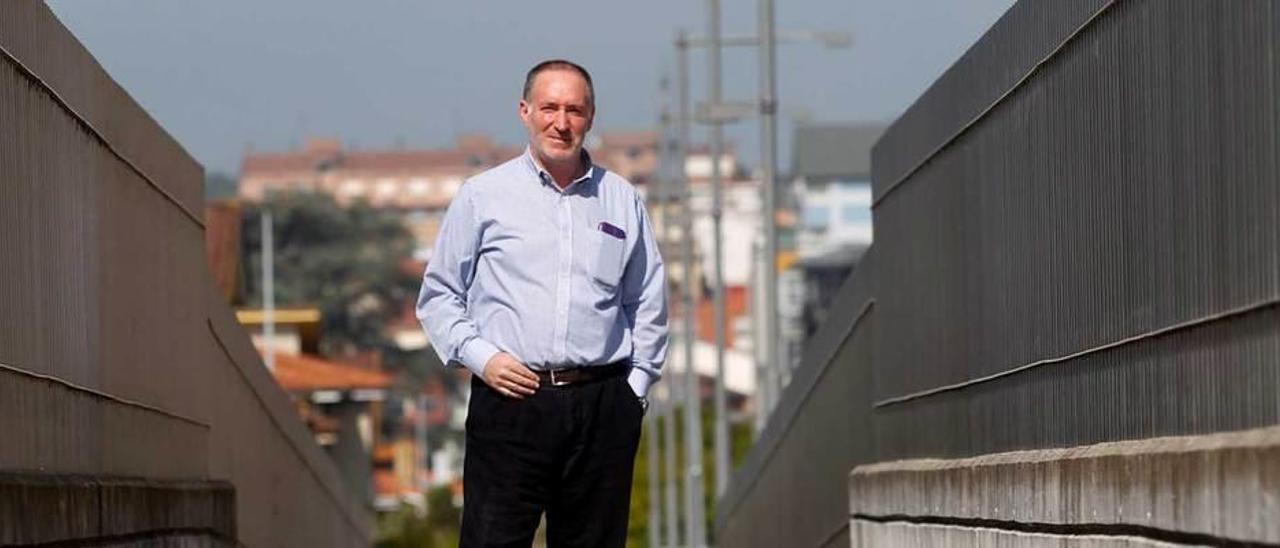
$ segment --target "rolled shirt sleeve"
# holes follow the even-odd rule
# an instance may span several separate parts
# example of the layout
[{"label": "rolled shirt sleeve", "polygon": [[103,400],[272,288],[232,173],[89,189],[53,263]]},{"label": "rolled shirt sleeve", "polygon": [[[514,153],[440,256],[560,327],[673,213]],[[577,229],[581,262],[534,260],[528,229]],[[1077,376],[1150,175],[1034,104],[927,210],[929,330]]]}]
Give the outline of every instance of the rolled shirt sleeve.
[{"label": "rolled shirt sleeve", "polygon": [[631,361],[633,368],[629,374],[627,381],[637,396],[645,398],[651,384],[658,379],[666,356],[668,341],[668,317],[665,269],[648,215],[641,199],[637,197],[635,202],[641,233],[627,263],[622,280],[621,306],[632,332],[632,349]]},{"label": "rolled shirt sleeve", "polygon": [[467,185],[463,185],[447,210],[431,258],[428,263],[416,307],[416,314],[441,360],[448,366],[462,365],[477,375],[482,375],[486,364],[499,350],[495,345],[479,337],[478,330],[467,309],[467,291],[474,279],[480,241],[472,197]]}]

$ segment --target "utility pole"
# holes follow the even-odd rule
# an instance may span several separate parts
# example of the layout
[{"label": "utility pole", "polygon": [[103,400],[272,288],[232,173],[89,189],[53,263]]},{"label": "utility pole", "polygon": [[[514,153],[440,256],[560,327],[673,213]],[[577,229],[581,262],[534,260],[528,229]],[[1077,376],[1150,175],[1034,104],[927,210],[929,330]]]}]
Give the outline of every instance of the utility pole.
[{"label": "utility pole", "polygon": [[659,478],[660,468],[658,447],[660,439],[658,431],[659,423],[657,413],[648,413],[645,420],[646,424],[645,428],[647,445],[646,455],[647,461],[649,512],[647,529],[650,548],[660,548],[660,542],[661,520]]},{"label": "utility pole", "polygon": [[261,217],[263,295],[263,342],[264,362],[268,371],[274,372],[275,366],[274,278],[273,225],[273,219],[271,211],[264,202]]},{"label": "utility pole", "polygon": [[752,300],[750,306],[753,319],[752,324],[756,342],[753,346],[753,356],[756,366],[756,394],[754,404],[756,408],[755,413],[755,431],[758,436],[764,429],[766,416],[765,409],[769,408],[770,397],[768,384],[764,381],[768,371],[764,345],[760,343],[762,337],[764,320],[763,304],[764,300],[762,283],[764,266],[763,238],[761,234],[752,242],[752,257],[751,279],[748,284],[752,289]]},{"label": "utility pole", "polygon": [[430,509],[429,485],[425,478],[429,468],[430,456],[427,435],[428,420],[427,413],[427,395],[418,392],[416,399],[417,412],[414,420],[415,440],[418,456],[415,468],[415,476],[416,486],[423,496],[423,513],[429,513]]},{"label": "utility pole", "polygon": [[[686,546],[698,548],[706,544],[703,528],[702,459],[699,379],[693,360],[693,346],[696,333],[693,310],[694,258],[691,197],[692,191],[689,177],[683,176],[682,241],[684,253],[683,313],[686,337],[684,341],[685,387],[685,439],[687,458],[686,467]],[[689,142],[689,75],[687,53],[689,44],[687,35],[681,30],[676,40],[678,64],[680,110],[678,120],[682,152]]]},{"label": "utility pole", "polygon": [[[761,272],[759,281],[767,291],[752,304],[763,309],[764,314],[755,316],[761,325],[752,327],[757,349],[757,425],[762,429],[767,415],[776,404],[791,368],[782,357],[780,342],[778,313],[777,238],[776,125],[777,111],[776,88],[776,44],[780,42],[816,42],[832,49],[849,48],[853,40],[848,32],[834,31],[795,30],[779,32],[774,29],[773,3],[761,4],[760,32],[763,36],[740,35],[701,37],[687,37],[687,47],[760,47],[760,94],[758,103],[752,105],[720,102],[707,105],[706,122],[713,125],[713,136],[719,129],[718,125],[740,118],[747,112],[757,113],[762,116],[763,182],[762,189]],[[722,454],[727,458],[727,446],[722,452],[717,448],[717,464]],[[717,312],[724,310],[719,305]]]},{"label": "utility pole", "polygon": [[[659,476],[661,472],[662,458],[659,447],[663,439],[659,429],[668,430],[670,425],[661,420],[666,413],[666,398],[655,398],[657,405],[651,405],[651,412],[646,414],[647,463],[649,515],[647,524],[648,542],[650,548],[660,548],[663,530],[662,491]],[[663,104],[660,116],[660,131],[657,144],[659,164],[658,176],[655,180],[649,202],[654,207],[657,224],[662,230],[662,236],[656,238],[661,250],[668,242],[666,237],[671,219],[668,206],[673,184],[667,174],[670,160],[666,152],[666,144],[670,130],[669,80],[664,76],[660,81],[659,86]]]},{"label": "utility pole", "polygon": [[[721,169],[721,158],[723,154],[723,124],[714,119],[711,123],[711,179],[713,195],[712,211],[714,252],[714,270],[716,279],[714,295],[715,345],[716,372],[714,400],[714,463],[716,468],[715,483],[716,495],[721,496],[727,487],[729,470],[725,383],[725,351],[726,341],[725,286],[723,263],[723,185]],[[709,36],[711,44],[709,48],[709,105],[720,105],[722,101],[721,76],[720,13],[719,0],[708,0],[709,10]]]},{"label": "utility pole", "polygon": [[[673,371],[670,381],[661,384],[663,398],[661,407],[663,444],[664,494],[663,517],[665,528],[665,546],[675,547],[680,545],[678,526],[678,503],[675,424],[679,382]],[[679,204],[684,161],[683,146],[672,125],[669,107],[663,119],[663,156],[667,170],[662,180],[666,186],[664,206],[663,240],[669,250],[673,244],[673,229],[677,218],[671,206]],[[680,335],[685,341],[692,337],[688,324],[683,324]],[[670,90],[664,77],[663,93],[670,99]]]},{"label": "utility pole", "polygon": [[779,360],[778,297],[776,197],[776,155],[777,145],[776,124],[777,110],[776,87],[776,45],[774,31],[775,14],[773,0],[760,0],[759,26],[760,100],[762,155],[762,175],[764,235],[763,256],[764,315],[761,335],[757,340],[761,342],[769,388],[769,408],[774,405],[774,395],[779,384],[775,375],[783,365]]}]

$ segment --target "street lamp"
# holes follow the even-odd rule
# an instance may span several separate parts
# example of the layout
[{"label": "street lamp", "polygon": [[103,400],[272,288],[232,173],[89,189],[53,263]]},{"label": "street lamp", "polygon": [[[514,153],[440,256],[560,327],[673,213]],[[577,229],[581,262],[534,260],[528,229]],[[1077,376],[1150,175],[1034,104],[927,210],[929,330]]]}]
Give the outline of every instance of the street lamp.
[{"label": "street lamp", "polygon": [[[761,47],[762,78],[758,109],[762,119],[764,174],[763,185],[766,247],[765,296],[765,330],[756,329],[758,344],[763,343],[767,362],[776,360],[777,298],[775,193],[776,151],[776,109],[773,47],[776,42],[817,42],[829,48],[845,48],[853,42],[848,32],[801,30],[773,32],[773,3],[761,0],[761,36],[735,35],[722,38],[719,33],[719,0],[709,0],[709,33],[707,37],[691,36],[680,30],[675,41],[678,69],[679,113],[677,120],[680,145],[679,168],[684,184],[682,226],[684,269],[683,283],[685,388],[685,436],[688,453],[686,485],[687,518],[686,529],[690,546],[705,545],[701,512],[701,449],[700,392],[697,374],[693,367],[692,214],[689,204],[692,189],[684,172],[684,154],[689,142],[689,99],[688,48],[709,47],[709,101],[700,106],[697,121],[711,126],[711,167],[714,270],[716,276],[714,309],[716,346],[715,439],[716,489],[719,496],[727,489],[729,470],[729,442],[724,379],[725,321],[722,240],[722,186],[720,164],[723,148],[722,126],[750,115],[756,109],[722,101],[721,92],[720,47]],[[766,372],[762,366],[758,391],[776,392],[777,374]]]},{"label": "street lamp", "polygon": [[720,154],[723,148],[721,127],[757,113],[761,116],[762,146],[762,182],[765,247],[763,251],[765,267],[762,284],[765,289],[763,324],[754,331],[765,363],[759,374],[760,409],[771,409],[778,387],[778,370],[766,364],[778,364],[777,273],[776,179],[776,76],[774,43],[815,42],[832,49],[849,47],[852,43],[852,34],[841,31],[793,30],[774,33],[772,29],[773,14],[771,2],[761,2],[761,31],[758,36],[742,35],[728,36],[718,41],[713,37],[686,37],[676,47],[682,56],[688,47],[710,47],[715,52],[717,41],[721,46],[760,47],[761,65],[760,95],[757,103],[726,102],[720,97],[718,55],[713,55],[711,70],[710,101],[699,105],[695,120],[713,127],[711,140],[713,200],[712,212],[715,261],[716,361],[717,381],[715,393],[717,493],[722,495],[728,480],[728,430],[725,405],[724,374],[724,293],[722,251]]},{"label": "street lamp", "polygon": [[[834,31],[800,30],[790,30],[774,31],[774,43],[817,43],[832,49],[841,49],[851,47],[853,40],[852,34],[846,31]],[[762,38],[758,35],[729,35],[721,37],[720,42],[721,47],[757,47],[762,45]],[[708,47],[712,44],[708,37],[694,36],[686,38],[688,47]]]}]

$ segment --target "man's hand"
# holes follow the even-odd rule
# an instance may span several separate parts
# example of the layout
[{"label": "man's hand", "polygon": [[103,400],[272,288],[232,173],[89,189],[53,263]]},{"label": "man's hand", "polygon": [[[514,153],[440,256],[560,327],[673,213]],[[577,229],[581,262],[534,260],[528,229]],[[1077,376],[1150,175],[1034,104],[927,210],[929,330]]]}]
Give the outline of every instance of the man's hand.
[{"label": "man's hand", "polygon": [[484,368],[482,378],[484,382],[500,394],[509,397],[520,399],[535,393],[539,386],[539,377],[529,369],[510,355],[504,352],[499,352],[489,359]]}]

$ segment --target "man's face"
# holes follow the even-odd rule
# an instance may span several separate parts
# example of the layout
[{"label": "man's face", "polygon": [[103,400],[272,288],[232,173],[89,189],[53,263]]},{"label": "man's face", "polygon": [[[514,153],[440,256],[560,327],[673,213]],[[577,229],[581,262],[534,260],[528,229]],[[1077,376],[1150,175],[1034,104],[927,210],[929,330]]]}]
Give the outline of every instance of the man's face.
[{"label": "man's face", "polygon": [[578,160],[586,134],[591,128],[594,112],[586,81],[575,71],[564,69],[552,69],[541,72],[536,76],[527,99],[521,100],[519,107],[520,116],[530,135],[530,144],[533,151],[543,163],[564,163]]}]

